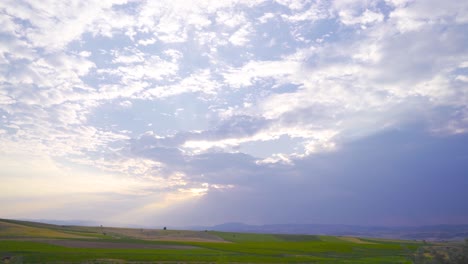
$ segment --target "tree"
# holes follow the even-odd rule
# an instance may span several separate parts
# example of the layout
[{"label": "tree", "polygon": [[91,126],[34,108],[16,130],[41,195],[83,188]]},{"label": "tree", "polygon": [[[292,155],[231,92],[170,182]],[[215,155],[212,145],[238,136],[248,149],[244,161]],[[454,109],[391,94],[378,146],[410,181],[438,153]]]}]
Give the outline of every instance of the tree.
[{"label": "tree", "polygon": [[436,245],[429,246],[425,246],[418,249],[414,254],[410,254],[410,257],[413,263],[418,264],[468,264],[468,239],[465,239],[465,243],[462,245],[447,244],[446,246],[434,246]]}]

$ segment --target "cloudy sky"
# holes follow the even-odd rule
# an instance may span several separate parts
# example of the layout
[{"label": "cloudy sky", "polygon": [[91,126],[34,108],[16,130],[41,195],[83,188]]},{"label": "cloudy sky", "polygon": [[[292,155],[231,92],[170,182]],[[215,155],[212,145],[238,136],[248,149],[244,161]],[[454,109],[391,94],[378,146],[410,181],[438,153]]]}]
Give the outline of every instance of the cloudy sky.
[{"label": "cloudy sky", "polygon": [[468,2],[456,0],[338,0],[334,1],[280,0],[173,0],[149,1],[115,0],[86,1],[80,0],[2,0],[0,8],[0,218],[81,219],[113,224],[170,225],[207,225],[233,221],[254,224],[285,223],[314,223],[380,225],[407,225],[468,223],[468,14]]}]

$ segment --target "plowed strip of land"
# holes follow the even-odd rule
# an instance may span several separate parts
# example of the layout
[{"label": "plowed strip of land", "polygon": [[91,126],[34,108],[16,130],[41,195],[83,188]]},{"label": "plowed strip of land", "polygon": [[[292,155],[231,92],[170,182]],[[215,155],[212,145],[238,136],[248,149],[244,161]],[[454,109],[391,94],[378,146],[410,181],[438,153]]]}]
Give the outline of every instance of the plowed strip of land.
[{"label": "plowed strip of land", "polygon": [[362,244],[377,244],[372,242],[362,240],[358,238],[354,237],[339,237],[340,240],[342,240],[355,243]]},{"label": "plowed strip of land", "polygon": [[194,246],[176,245],[165,245],[149,244],[127,243],[102,242],[92,241],[67,240],[44,240],[41,242],[44,242],[55,245],[73,248],[92,248],[115,249],[181,249],[179,250],[188,249],[195,249],[200,248]]}]

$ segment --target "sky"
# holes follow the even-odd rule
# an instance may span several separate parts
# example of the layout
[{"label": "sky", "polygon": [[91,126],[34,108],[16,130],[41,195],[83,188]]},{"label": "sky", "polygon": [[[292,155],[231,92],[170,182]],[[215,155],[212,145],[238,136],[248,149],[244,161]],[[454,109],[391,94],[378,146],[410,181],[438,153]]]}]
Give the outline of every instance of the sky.
[{"label": "sky", "polygon": [[282,0],[177,0],[145,1],[123,0],[2,0],[0,9],[0,218],[86,220],[115,225],[179,226],[210,225],[231,222],[254,224],[296,223],[301,224],[403,225],[468,224],[468,2],[456,0],[338,0],[334,1]]}]

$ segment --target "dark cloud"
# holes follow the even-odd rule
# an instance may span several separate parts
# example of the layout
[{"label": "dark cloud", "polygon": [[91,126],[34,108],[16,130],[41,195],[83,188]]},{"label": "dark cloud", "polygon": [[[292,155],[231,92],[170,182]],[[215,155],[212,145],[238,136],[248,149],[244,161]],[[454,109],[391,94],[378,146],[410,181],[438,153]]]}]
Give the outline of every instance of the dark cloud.
[{"label": "dark cloud", "polygon": [[[296,160],[294,167],[278,165],[273,166],[246,166],[247,157],[239,158],[240,154],[226,158],[228,154],[220,153],[207,155],[192,164],[190,169],[199,173],[219,173],[217,177],[205,179],[219,184],[220,179],[224,179],[223,183],[237,185],[234,189],[220,190],[212,189],[198,202],[173,215],[185,215],[197,223],[217,223],[231,221],[240,221],[252,223],[329,223],[352,224],[384,224],[388,225],[454,223],[468,220],[468,206],[464,201],[468,200],[467,186],[468,156],[468,136],[462,135],[439,137],[407,130],[386,132],[348,144],[338,151],[331,153],[319,154]],[[239,180],[248,177],[245,181]]]},{"label": "dark cloud", "polygon": [[177,166],[177,164],[183,164],[185,161],[182,151],[177,148],[154,147],[152,148],[148,148],[136,153],[139,157],[143,157],[159,161],[171,166]]},{"label": "dark cloud", "polygon": [[207,135],[217,139],[220,138],[240,137],[251,136],[255,134],[262,129],[263,129],[269,124],[268,120],[262,118],[244,115],[238,115],[230,118],[226,120],[220,124],[212,131],[206,132]]},{"label": "dark cloud", "polygon": [[198,155],[185,155],[179,148],[186,142],[190,140],[216,140],[251,136],[268,126],[269,121],[265,119],[248,116],[233,116],[223,122],[218,126],[210,130],[199,132],[180,132],[174,135],[164,137],[160,137],[151,132],[144,133],[137,138],[130,140],[130,150],[132,155],[143,157],[159,161],[167,164],[173,166],[174,170],[184,170],[183,168],[188,167],[196,173],[200,172],[199,168],[206,167],[218,172],[233,169],[246,167],[247,171],[256,165],[253,157],[240,153],[236,154],[219,152],[209,153]]}]

